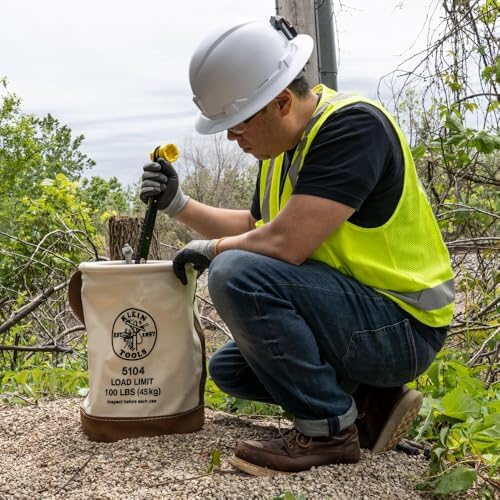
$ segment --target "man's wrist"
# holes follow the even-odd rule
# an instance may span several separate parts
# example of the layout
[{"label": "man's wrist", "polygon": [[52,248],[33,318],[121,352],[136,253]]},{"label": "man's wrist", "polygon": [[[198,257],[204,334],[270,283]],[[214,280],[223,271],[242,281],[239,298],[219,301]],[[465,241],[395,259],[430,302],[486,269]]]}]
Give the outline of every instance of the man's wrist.
[{"label": "man's wrist", "polygon": [[183,210],[190,199],[190,197],[184,194],[180,188],[176,193],[172,201],[163,211],[165,213],[170,217],[174,217]]},{"label": "man's wrist", "polygon": [[218,240],[216,239],[212,239],[210,240],[205,240],[205,248],[204,253],[205,255],[210,261],[214,259],[216,255],[216,247]]},{"label": "man's wrist", "polygon": [[222,250],[220,248],[220,243],[227,237],[222,237],[218,239],[215,244],[215,256],[219,255],[220,254]]}]

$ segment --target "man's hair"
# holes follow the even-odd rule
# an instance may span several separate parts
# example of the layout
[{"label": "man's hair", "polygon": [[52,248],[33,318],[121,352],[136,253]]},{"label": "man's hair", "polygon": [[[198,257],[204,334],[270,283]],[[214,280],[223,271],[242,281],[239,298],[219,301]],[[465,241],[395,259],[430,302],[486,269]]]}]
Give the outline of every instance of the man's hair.
[{"label": "man's hair", "polygon": [[294,80],[288,85],[288,89],[294,93],[299,99],[305,98],[309,93],[310,89],[310,85],[303,73],[299,77]]}]

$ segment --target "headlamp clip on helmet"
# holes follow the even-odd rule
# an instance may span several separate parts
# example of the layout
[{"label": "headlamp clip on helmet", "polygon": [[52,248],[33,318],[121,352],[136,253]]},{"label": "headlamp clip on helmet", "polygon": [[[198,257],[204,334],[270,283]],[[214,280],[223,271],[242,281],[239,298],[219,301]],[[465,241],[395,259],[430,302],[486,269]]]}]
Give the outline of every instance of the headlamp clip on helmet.
[{"label": "headlamp clip on helmet", "polygon": [[283,16],[270,16],[270,23],[277,31],[281,31],[285,36],[289,40],[291,40],[297,36],[297,32],[293,25],[288,22]]}]

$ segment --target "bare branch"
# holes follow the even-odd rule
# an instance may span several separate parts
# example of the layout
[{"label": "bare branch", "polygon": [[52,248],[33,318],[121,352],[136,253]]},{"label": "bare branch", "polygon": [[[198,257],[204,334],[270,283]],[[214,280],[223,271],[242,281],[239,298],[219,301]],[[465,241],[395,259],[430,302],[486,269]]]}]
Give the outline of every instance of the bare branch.
[{"label": "bare branch", "polygon": [[160,246],[176,251],[180,249],[178,248],[180,247],[171,245],[161,242],[159,242]]},{"label": "bare branch", "polygon": [[458,203],[445,203],[441,206],[444,207],[452,207],[452,206],[466,209],[467,211],[471,211],[478,212],[493,218],[494,219],[500,219],[500,217],[496,214],[476,207],[472,207],[464,204]]},{"label": "bare branch", "polygon": [[[35,254],[38,250],[40,245],[36,245],[30,242],[28,242],[14,236],[8,234],[2,231],[0,231],[0,235],[21,243],[26,246],[35,247]],[[62,261],[70,264],[74,266],[77,265],[72,261],[68,259],[67,259],[56,253],[44,248],[43,250],[54,257]]]},{"label": "bare branch", "polygon": [[483,343],[480,348],[476,353],[469,361],[466,365],[473,366],[475,362],[478,358],[479,358],[481,354],[487,346],[489,342],[499,334],[500,328],[498,328],[494,331],[493,331]]},{"label": "bare branch", "polygon": [[43,303],[52,295],[56,292],[68,286],[68,280],[55,286],[49,288],[43,291],[39,294],[30,302],[22,307],[17,312],[13,313],[9,319],[2,325],[0,325],[0,334],[8,330],[22,319],[39,307]]},{"label": "bare branch", "polygon": [[55,352],[72,353],[74,352],[72,348],[54,345],[52,346],[29,346],[7,345],[0,345],[0,351],[6,351],[29,352]]},{"label": "bare branch", "polygon": [[232,340],[233,339],[232,335],[228,329],[222,324],[217,323],[217,322],[210,318],[206,316],[201,315],[200,318],[204,321],[210,324],[220,331],[228,338]]},{"label": "bare branch", "polygon": [[[65,222],[62,217],[61,218],[57,213],[57,217],[64,227],[69,231],[72,231],[75,236],[76,238],[81,244],[84,249],[97,260],[101,260],[96,246],[92,240],[87,230],[83,231],[74,231],[70,230]],[[92,252],[87,248],[85,246],[78,236],[79,235],[83,235],[91,247],[92,248]],[[82,223],[86,224],[84,219],[82,217]]]},{"label": "bare branch", "polygon": [[482,92],[484,93],[478,93],[470,95],[464,96],[455,101],[455,105],[461,102],[479,97],[491,97],[496,99],[500,99],[500,96],[496,94],[492,93],[486,93]]},{"label": "bare branch", "polygon": [[496,297],[495,299],[484,307],[478,312],[472,315],[469,319],[472,321],[476,320],[480,318],[489,311],[497,306],[500,301],[500,297]]},{"label": "bare branch", "polygon": [[93,448],[90,455],[87,459],[73,474],[68,480],[53,493],[53,496],[55,496],[60,492],[65,489],[65,488],[77,475],[83,471],[83,470],[88,464],[94,456],[95,455],[95,451]]}]

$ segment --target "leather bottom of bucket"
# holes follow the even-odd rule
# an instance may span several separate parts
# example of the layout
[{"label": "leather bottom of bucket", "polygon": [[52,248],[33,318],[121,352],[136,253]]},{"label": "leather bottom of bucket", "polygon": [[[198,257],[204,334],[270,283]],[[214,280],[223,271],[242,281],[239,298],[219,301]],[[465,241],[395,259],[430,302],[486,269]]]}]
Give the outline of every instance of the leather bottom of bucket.
[{"label": "leather bottom of bucket", "polygon": [[81,422],[83,430],[90,440],[102,442],[113,442],[122,439],[141,437],[154,436],[166,434],[180,434],[196,432],[202,428],[204,423],[204,407],[200,406],[190,411],[175,415],[141,418],[117,418],[95,417],[88,414],[80,407]]}]

